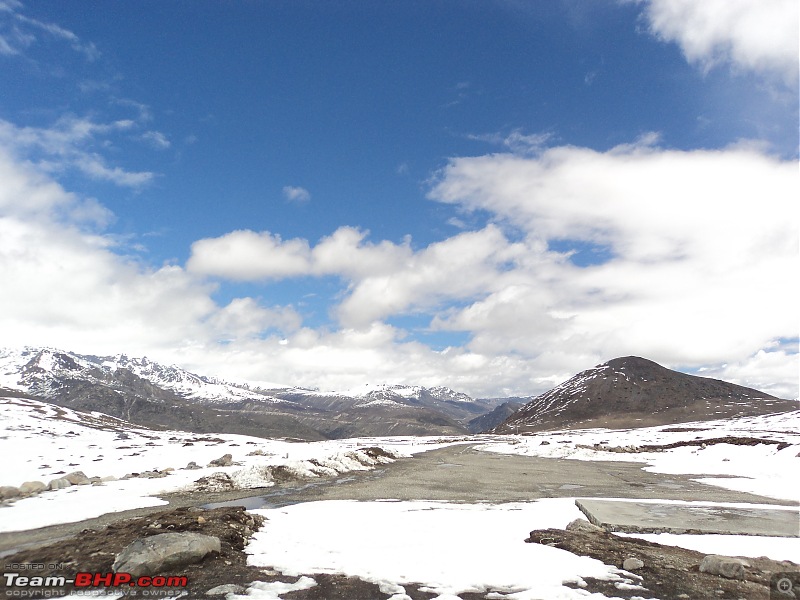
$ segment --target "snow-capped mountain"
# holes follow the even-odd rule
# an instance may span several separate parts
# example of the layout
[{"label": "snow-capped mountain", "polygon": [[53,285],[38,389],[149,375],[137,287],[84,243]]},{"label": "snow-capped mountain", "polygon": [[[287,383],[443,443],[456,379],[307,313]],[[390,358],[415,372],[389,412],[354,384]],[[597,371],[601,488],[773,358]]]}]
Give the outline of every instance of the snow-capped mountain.
[{"label": "snow-capped mountain", "polygon": [[530,431],[571,427],[638,427],[719,418],[769,414],[798,409],[798,401],[779,399],[757,390],[718,380],[690,375],[671,370],[644,358],[630,356],[615,359],[581,372],[547,392],[532,399],[497,428],[496,432]]},{"label": "snow-capped mountain", "polygon": [[111,357],[85,355],[49,348],[28,347],[18,350],[0,348],[0,397],[4,389],[80,410],[96,410],[146,426],[180,428],[206,432],[214,431],[266,436],[287,436],[311,439],[365,435],[424,435],[459,434],[467,431],[466,422],[490,411],[500,403],[494,400],[476,400],[448,388],[392,385],[368,385],[354,393],[323,392],[298,388],[278,387],[267,389],[189,372],[184,369],[122,354]]},{"label": "snow-capped mountain", "polygon": [[43,396],[48,398],[58,393],[64,379],[77,379],[99,383],[107,383],[124,370],[161,388],[172,392],[181,397],[203,403],[217,403],[228,404],[246,401],[275,402],[287,402],[272,396],[259,388],[252,389],[248,384],[232,383],[213,377],[197,375],[176,366],[167,366],[142,358],[133,358],[123,354],[111,357],[84,355],[48,348],[26,347],[20,350],[0,349],[0,386]]}]

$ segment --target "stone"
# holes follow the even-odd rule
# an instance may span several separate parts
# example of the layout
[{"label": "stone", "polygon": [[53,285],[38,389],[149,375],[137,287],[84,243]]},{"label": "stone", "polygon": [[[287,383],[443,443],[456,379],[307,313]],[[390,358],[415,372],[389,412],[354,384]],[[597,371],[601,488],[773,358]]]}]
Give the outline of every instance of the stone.
[{"label": "stone", "polygon": [[701,572],[722,576],[731,579],[743,579],[745,574],[745,568],[751,566],[746,560],[738,558],[716,555],[706,555],[703,559],[699,567]]},{"label": "stone", "polygon": [[90,483],[89,478],[81,471],[75,471],[64,476],[64,479],[66,479],[73,485],[86,485]]},{"label": "stone", "polygon": [[212,536],[189,532],[171,532],[135,540],[118,554],[112,566],[112,571],[129,573],[134,577],[139,577],[145,575],[151,575],[169,570],[176,570],[186,565],[199,562],[212,552],[221,553],[221,543],[219,538]]},{"label": "stone", "polygon": [[214,492],[231,490],[236,488],[235,484],[228,474],[221,472],[217,472],[206,477],[202,477],[195,482],[195,488],[199,491]]},{"label": "stone", "polygon": [[19,496],[20,492],[19,488],[12,486],[0,486],[0,500],[15,498]]},{"label": "stone", "polygon": [[622,568],[627,571],[631,571],[639,569],[643,567],[644,563],[639,558],[630,557],[625,559],[623,563]]},{"label": "stone", "polygon": [[591,533],[601,532],[605,530],[603,528],[593,524],[586,519],[578,518],[569,523],[566,527],[566,531],[579,531]]},{"label": "stone", "polygon": [[201,469],[201,467],[194,461],[190,461],[185,468],[187,470],[192,470]]},{"label": "stone", "polygon": [[26,481],[19,487],[19,491],[21,495],[34,495],[47,490],[47,485],[40,481]]},{"label": "stone", "polygon": [[209,596],[220,595],[226,595],[229,593],[238,594],[242,594],[245,592],[246,588],[243,586],[235,584],[224,584],[212,588],[204,593]]},{"label": "stone", "polygon": [[226,454],[221,457],[213,460],[206,466],[211,467],[220,467],[231,466],[233,463],[231,454]]},{"label": "stone", "polygon": [[67,479],[63,477],[49,481],[48,485],[48,489],[53,490],[63,489],[72,486],[72,483]]}]

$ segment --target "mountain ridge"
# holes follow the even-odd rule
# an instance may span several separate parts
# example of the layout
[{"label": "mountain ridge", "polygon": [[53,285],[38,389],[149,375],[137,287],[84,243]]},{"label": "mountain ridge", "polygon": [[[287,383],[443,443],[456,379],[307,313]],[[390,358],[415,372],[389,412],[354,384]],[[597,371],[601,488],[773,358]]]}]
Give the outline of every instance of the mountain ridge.
[{"label": "mountain ridge", "polygon": [[612,427],[635,427],[660,424],[670,424],[703,419],[776,413],[797,408],[798,401],[780,399],[760,391],[720,380],[682,373],[668,369],[651,360],[636,356],[616,358],[581,372],[543,394],[532,398],[520,409],[491,431],[495,433],[505,433],[567,428]]},{"label": "mountain ridge", "polygon": [[51,348],[26,347],[18,350],[0,348],[0,387],[73,408],[103,412],[146,426],[161,427],[189,427],[200,432],[216,431],[254,435],[299,437],[305,439],[381,435],[456,435],[468,432],[467,421],[494,409],[499,402],[492,400],[477,400],[448,388],[383,384],[368,386],[358,395],[285,387],[267,389],[193,373],[176,366],[166,366],[146,358],[133,358],[123,354],[108,356],[85,355]]}]

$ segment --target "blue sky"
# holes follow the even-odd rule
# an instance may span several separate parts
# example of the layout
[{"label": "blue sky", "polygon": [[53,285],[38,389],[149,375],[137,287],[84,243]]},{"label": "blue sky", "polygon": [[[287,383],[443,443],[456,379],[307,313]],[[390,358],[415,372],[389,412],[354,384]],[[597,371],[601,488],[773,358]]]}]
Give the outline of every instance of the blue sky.
[{"label": "blue sky", "polygon": [[797,397],[797,317],[790,299],[797,291],[797,5],[793,0],[533,2],[202,2],[73,3],[0,1],[0,273],[13,292],[0,302],[7,345],[42,344],[95,353],[136,352],[231,378],[333,388],[382,381],[447,385],[477,395],[535,394],[579,370],[622,354],[639,354],[677,368],[698,371]]}]

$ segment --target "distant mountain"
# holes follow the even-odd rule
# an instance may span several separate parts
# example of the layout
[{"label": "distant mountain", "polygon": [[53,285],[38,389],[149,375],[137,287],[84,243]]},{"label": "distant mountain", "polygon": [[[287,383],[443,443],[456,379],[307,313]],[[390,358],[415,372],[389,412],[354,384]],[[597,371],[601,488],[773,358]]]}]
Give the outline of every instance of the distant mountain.
[{"label": "distant mountain", "polygon": [[608,427],[613,428],[640,427],[703,420],[777,413],[797,409],[798,401],[783,400],[753,389],[714,379],[695,376],[673,371],[644,358],[630,356],[615,359],[582,372],[549,391],[532,399],[492,431],[504,433],[570,428]]},{"label": "distant mountain", "polygon": [[474,399],[444,387],[428,388],[417,386],[367,386],[355,393],[322,392],[298,388],[263,388],[192,373],[175,366],[165,366],[145,358],[92,356],[46,348],[29,348],[19,350],[0,350],[0,394],[22,394],[79,410],[103,412],[147,427],[183,429],[192,431],[237,433],[267,437],[291,437],[309,440],[361,436],[394,435],[437,435],[466,433],[468,420],[492,410],[499,402]]},{"label": "distant mountain", "polygon": [[468,423],[468,428],[471,433],[482,433],[490,430],[504,422],[512,415],[524,405],[521,403],[507,400],[490,412],[472,419]]}]

